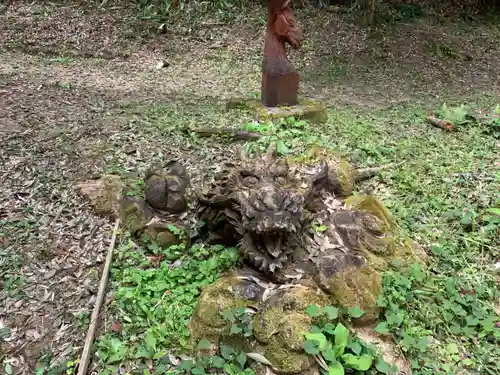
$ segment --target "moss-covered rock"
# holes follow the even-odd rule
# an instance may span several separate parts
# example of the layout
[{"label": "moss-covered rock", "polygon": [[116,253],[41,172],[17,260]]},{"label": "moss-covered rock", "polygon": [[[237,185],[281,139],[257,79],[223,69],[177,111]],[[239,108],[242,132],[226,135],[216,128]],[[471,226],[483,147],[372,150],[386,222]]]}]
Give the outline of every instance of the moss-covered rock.
[{"label": "moss-covered rock", "polygon": [[363,325],[370,324],[377,320],[379,313],[379,309],[377,305],[377,297],[382,291],[381,282],[381,278],[378,272],[367,264],[357,268],[350,268],[337,273],[330,278],[327,285],[329,294],[331,295],[334,302],[338,305],[347,308],[351,308],[358,307],[366,313],[363,316],[357,319],[356,323]]},{"label": "moss-covered rock", "polygon": [[339,251],[332,251],[330,252],[326,252],[313,260],[315,268],[311,274],[311,278],[324,290],[330,292],[330,280],[341,272],[351,269],[355,269],[363,266],[366,264],[366,260],[360,256]]},{"label": "moss-covered rock", "polygon": [[330,219],[343,244],[349,251],[366,253],[371,252],[388,256],[394,253],[394,245],[392,240],[387,235],[386,225],[373,215],[359,211],[341,210],[331,214]]},{"label": "moss-covered rock", "polygon": [[153,218],[154,214],[153,210],[145,203],[145,201],[134,197],[124,196],[120,201],[120,213],[121,223],[125,230],[134,235],[141,232],[146,226],[149,221]]},{"label": "moss-covered rock", "polygon": [[337,195],[344,197],[350,195],[354,191],[356,186],[355,183],[356,170],[346,160],[340,159],[332,159],[329,163],[330,170],[329,175],[330,180],[339,186]]},{"label": "moss-covered rock", "polygon": [[156,216],[154,210],[142,199],[125,196],[120,200],[120,215],[123,228],[133,236],[140,245],[145,246],[153,242],[157,244],[160,248],[165,250],[172,246],[179,245],[187,241],[187,236],[181,222],[177,223],[173,217],[168,221]]},{"label": "moss-covered rock", "polygon": [[[303,348],[306,333],[311,331],[311,319],[304,311],[311,305],[325,306],[329,304],[328,296],[316,288],[310,288],[300,285],[294,285],[283,288],[270,284],[265,288],[247,277],[227,276],[204,288],[201,295],[195,312],[189,325],[194,346],[202,338],[218,344],[223,343],[248,351],[260,354],[270,361],[277,372],[288,374],[300,374],[307,373],[314,364],[314,359],[304,353]],[[253,336],[249,338],[229,335],[229,324],[222,317],[221,312],[242,306],[254,307],[256,312],[252,320]]]},{"label": "moss-covered rock", "polygon": [[160,220],[156,221],[154,220],[147,225],[143,232],[142,237],[146,239],[146,241],[152,241],[156,243],[161,249],[167,249],[172,246],[179,245],[186,242],[187,236],[184,229],[181,224]]},{"label": "moss-covered rock", "polygon": [[328,190],[330,190],[338,196],[343,197],[349,196],[354,191],[355,187],[356,169],[346,160],[334,150],[326,148],[314,146],[306,153],[297,158],[298,163],[312,166],[316,166],[323,161],[327,163],[328,167],[328,180],[327,182],[329,186]]},{"label": "moss-covered rock", "polygon": [[258,285],[247,280],[233,276],[227,276],[221,278],[211,285],[204,287],[198,301],[197,306],[189,325],[192,340],[195,345],[200,340],[204,338],[212,342],[218,343],[229,329],[228,322],[223,319],[222,312],[243,306],[247,307],[256,304],[262,297],[264,289]]},{"label": "moss-covered rock", "polygon": [[286,347],[281,338],[273,336],[265,347],[264,354],[265,358],[268,359],[273,366],[279,373],[292,374],[302,374],[314,365],[315,362],[313,357],[306,355],[303,351],[301,352],[293,351]]},{"label": "moss-covered rock", "polygon": [[312,325],[310,317],[304,311],[311,305],[317,305],[323,307],[329,304],[329,298],[319,290],[300,285],[295,285],[284,289],[275,290],[263,304],[260,310],[253,319],[253,329],[256,340],[264,345],[264,355],[280,373],[301,374],[313,366],[314,362],[311,357],[304,354],[303,347],[305,340],[305,334],[311,331]]},{"label": "moss-covered rock", "polygon": [[404,238],[395,246],[395,250],[392,259],[400,261],[404,266],[407,266],[416,263],[418,263],[425,267],[427,260],[428,256],[424,249],[417,243],[408,238]]},{"label": "moss-covered rock", "polygon": [[377,222],[364,220],[364,225],[368,230],[360,244],[360,249],[370,265],[377,270],[386,270],[392,260],[399,260],[402,266],[407,266],[413,263],[418,263],[425,265],[427,257],[426,253],[420,246],[409,239],[397,234],[395,222],[386,207],[382,204],[378,198],[371,196],[351,196],[344,201],[347,209],[366,213],[373,217],[377,218]]}]

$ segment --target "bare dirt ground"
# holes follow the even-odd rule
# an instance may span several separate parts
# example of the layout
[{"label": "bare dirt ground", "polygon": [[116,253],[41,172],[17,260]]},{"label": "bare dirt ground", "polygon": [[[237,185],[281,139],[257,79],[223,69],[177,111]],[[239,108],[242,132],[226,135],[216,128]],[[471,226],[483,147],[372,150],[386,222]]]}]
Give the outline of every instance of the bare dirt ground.
[{"label": "bare dirt ground", "polygon": [[[132,113],[122,108],[159,105],[172,107],[172,124],[209,121],[192,116],[187,108],[218,108],[228,97],[258,91],[263,28],[257,20],[249,20],[242,26],[202,24],[190,33],[176,33],[174,26],[162,34],[151,31],[148,22],[139,20],[135,9],[118,4],[102,8],[92,5],[13,1],[0,17],[0,283],[0,361],[8,360],[16,374],[33,373],[38,361],[63,358],[81,349],[88,322],[83,313],[92,309],[111,227],[109,222],[94,215],[71,188],[77,179],[98,175],[112,166],[128,170],[146,165],[151,153],[183,153],[183,146],[176,137],[163,137],[138,129]],[[305,27],[307,40],[302,51],[292,55],[302,73],[304,94],[321,98],[331,105],[350,105],[380,109],[412,101],[433,102],[449,98],[498,98],[500,91],[500,51],[498,27],[465,25],[460,28],[420,21],[407,25],[392,26],[369,33],[336,14],[299,14]],[[199,152],[188,156],[194,160],[202,158]],[[220,123],[232,118],[213,117]],[[155,68],[160,60],[165,66],[160,69]]]}]

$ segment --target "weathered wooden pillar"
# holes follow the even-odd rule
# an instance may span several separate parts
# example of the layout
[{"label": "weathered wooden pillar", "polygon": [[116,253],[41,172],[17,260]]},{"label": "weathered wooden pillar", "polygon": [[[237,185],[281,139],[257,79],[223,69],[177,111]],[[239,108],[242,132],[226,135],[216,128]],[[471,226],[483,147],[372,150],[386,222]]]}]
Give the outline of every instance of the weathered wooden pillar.
[{"label": "weathered wooden pillar", "polygon": [[299,49],[302,39],[302,32],[297,24],[292,11],[290,0],[268,0],[268,7],[267,30],[265,42],[262,75],[261,100],[263,105],[267,107],[288,106],[292,106],[298,104],[299,74],[287,57],[285,44],[288,43],[293,49]]}]

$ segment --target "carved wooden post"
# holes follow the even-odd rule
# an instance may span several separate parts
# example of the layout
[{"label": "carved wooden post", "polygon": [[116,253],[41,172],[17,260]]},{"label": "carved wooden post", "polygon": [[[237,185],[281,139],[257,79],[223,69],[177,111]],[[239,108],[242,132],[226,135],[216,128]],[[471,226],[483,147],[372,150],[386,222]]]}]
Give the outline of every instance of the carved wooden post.
[{"label": "carved wooden post", "polygon": [[286,106],[290,106],[298,104],[297,100],[299,84],[299,75],[286,55],[285,43],[289,43],[293,49],[299,49],[303,37],[301,31],[296,23],[290,4],[290,0],[268,0],[267,32],[265,41],[263,65],[262,77],[261,98],[262,104],[267,107],[275,107],[281,105]]}]

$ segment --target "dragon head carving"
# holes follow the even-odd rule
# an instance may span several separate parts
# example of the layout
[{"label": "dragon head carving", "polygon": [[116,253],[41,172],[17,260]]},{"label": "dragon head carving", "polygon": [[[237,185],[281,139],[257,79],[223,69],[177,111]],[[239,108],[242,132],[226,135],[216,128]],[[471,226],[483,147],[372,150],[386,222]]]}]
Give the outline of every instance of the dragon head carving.
[{"label": "dragon head carving", "polygon": [[238,161],[227,164],[223,172],[215,176],[211,182],[198,197],[200,219],[207,222],[212,242],[228,245],[238,245],[243,257],[257,270],[273,275],[304,248],[304,235],[310,228],[311,213],[328,212],[325,197],[339,195],[343,192],[340,176],[344,166],[324,150],[317,150],[303,160],[290,161],[277,155],[276,144],[273,143],[264,155],[249,157],[241,148]]},{"label": "dragon head carving", "polygon": [[200,199],[202,203],[202,217],[211,217],[211,224],[218,224],[212,219],[218,215],[220,225],[227,229],[227,223],[234,229],[234,238],[245,258],[256,268],[264,272],[268,271],[272,274],[278,266],[280,268],[294,249],[294,244],[298,239],[302,224],[305,198],[300,191],[301,181],[294,178],[285,159],[277,158],[276,151],[276,145],[272,144],[266,154],[257,158],[249,158],[242,149],[240,153],[240,162],[229,169],[222,175],[217,177]]}]

